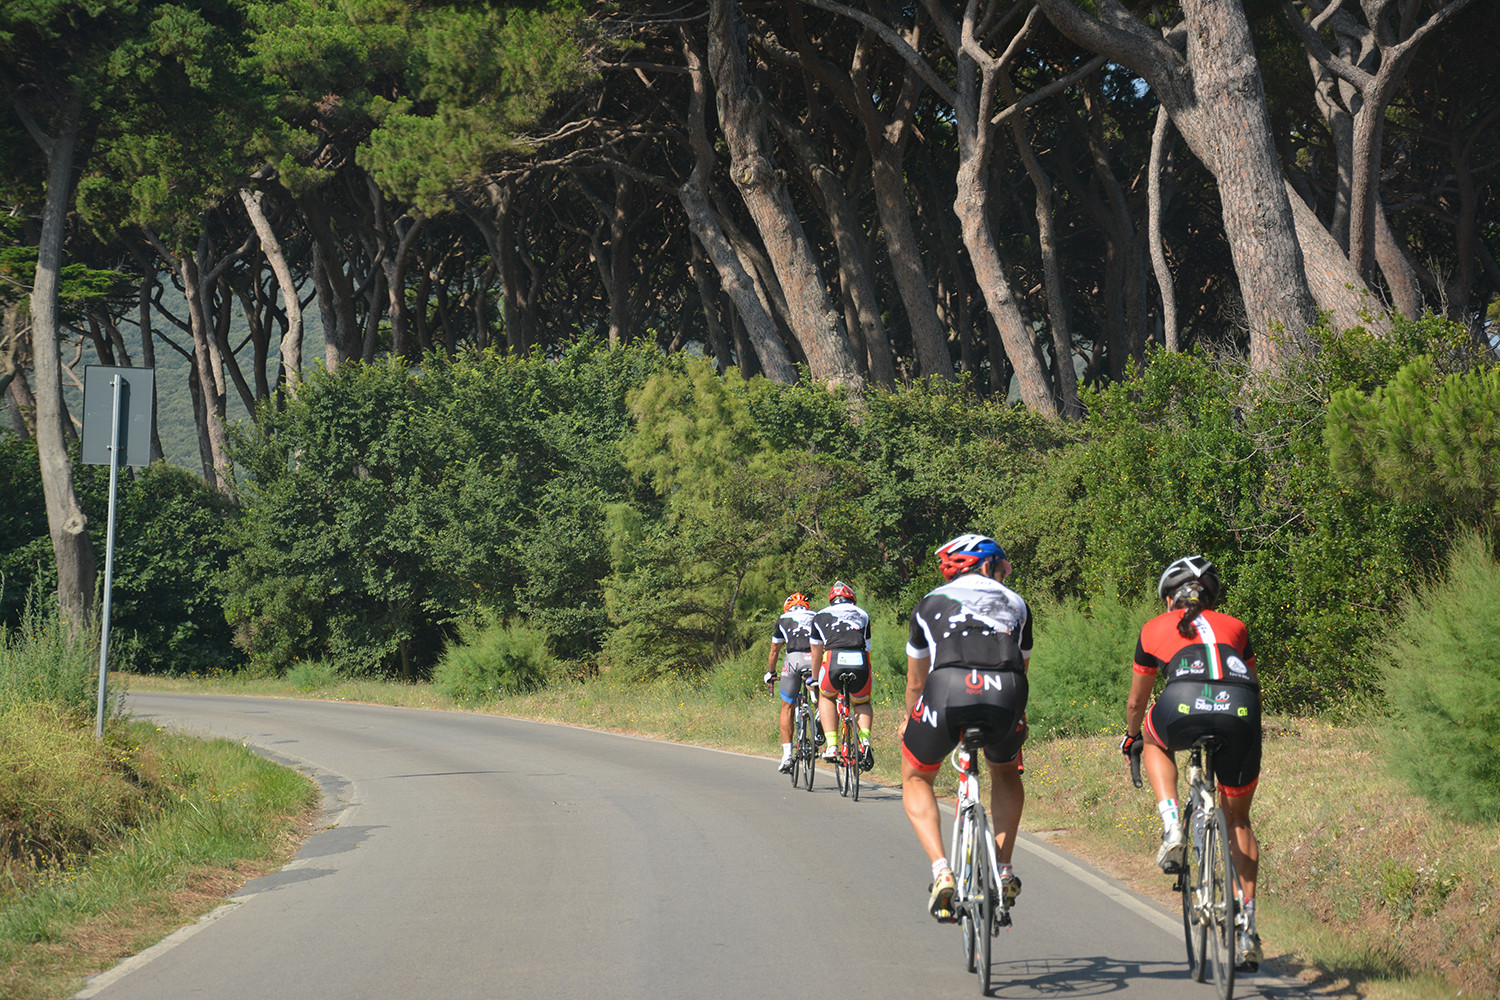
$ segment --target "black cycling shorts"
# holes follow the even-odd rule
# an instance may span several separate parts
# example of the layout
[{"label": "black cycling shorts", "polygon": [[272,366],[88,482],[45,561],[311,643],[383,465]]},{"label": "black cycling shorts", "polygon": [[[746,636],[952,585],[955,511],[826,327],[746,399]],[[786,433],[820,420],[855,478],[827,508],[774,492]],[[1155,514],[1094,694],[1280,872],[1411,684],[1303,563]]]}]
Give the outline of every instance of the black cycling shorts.
[{"label": "black cycling shorts", "polygon": [[984,725],[988,731],[988,739],[984,746],[985,757],[993,763],[1006,763],[1016,758],[1027,736],[1024,714],[1028,695],[1027,675],[1014,671],[987,671],[957,667],[941,667],[931,671],[923,694],[908,720],[903,740],[903,755],[918,771],[935,772],[960,741],[962,729],[971,725]]},{"label": "black cycling shorts", "polygon": [[1188,750],[1202,736],[1217,736],[1222,744],[1213,755],[1214,776],[1223,792],[1230,797],[1246,794],[1254,788],[1260,774],[1262,749],[1262,737],[1259,690],[1253,686],[1241,684],[1206,683],[1200,680],[1176,680],[1168,683],[1147,715],[1146,723],[1154,738],[1170,751]]}]

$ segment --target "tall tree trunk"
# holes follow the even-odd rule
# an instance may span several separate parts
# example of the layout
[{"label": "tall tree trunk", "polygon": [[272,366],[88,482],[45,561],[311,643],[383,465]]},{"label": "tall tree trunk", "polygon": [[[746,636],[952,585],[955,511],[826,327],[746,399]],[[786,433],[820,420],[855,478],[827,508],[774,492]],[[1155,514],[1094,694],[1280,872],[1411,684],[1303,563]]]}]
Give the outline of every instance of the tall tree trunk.
[{"label": "tall tree trunk", "polygon": [[877,292],[856,218],[837,175],[819,154],[810,137],[802,127],[774,109],[771,113],[773,123],[801,164],[826,213],[828,225],[836,244],[841,287],[845,289],[858,325],[850,330],[857,329],[865,349],[871,378],[888,387],[894,385],[894,369],[888,333],[883,321]]},{"label": "tall tree trunk", "polygon": [[227,432],[225,424],[225,389],[222,365],[214,333],[209,328],[209,319],[205,310],[205,294],[197,258],[189,252],[178,256],[178,272],[183,281],[189,312],[189,321],[194,344],[193,361],[203,401],[201,431],[208,444],[213,483],[220,492],[232,496],[233,488],[231,465],[227,452]]},{"label": "tall tree trunk", "polygon": [[1162,321],[1165,351],[1176,354],[1180,349],[1175,292],[1172,274],[1167,261],[1162,233],[1164,202],[1162,180],[1166,170],[1171,123],[1170,118],[1165,109],[1159,107],[1153,132],[1148,179],[1148,219],[1147,223],[1151,260],[1162,303]]},{"label": "tall tree trunk", "polygon": [[[1026,322],[1010,284],[1008,273],[988,217],[989,190],[995,126],[992,121],[999,73],[1004,71],[1003,60],[989,56],[975,42],[976,3],[967,3],[961,29],[949,24],[944,30],[945,36],[957,43],[953,50],[958,62],[958,86],[954,104],[956,133],[958,142],[957,192],[953,208],[959,219],[963,242],[991,317],[1000,336],[1023,403],[1035,413],[1052,418],[1060,416],[1031,325]],[[936,13],[936,0],[924,4],[930,13]]]},{"label": "tall tree trunk", "polygon": [[772,381],[789,384],[797,380],[796,367],[782,342],[774,320],[758,294],[754,280],[725,233],[712,206],[710,188],[714,162],[713,148],[708,138],[705,122],[708,96],[708,75],[701,56],[688,32],[682,33],[684,52],[692,87],[688,117],[690,139],[694,154],[694,167],[689,177],[679,188],[678,195],[688,219],[690,230],[703,248],[719,275],[721,286],[732,303],[741,323],[732,327],[741,370],[749,377],[747,365],[748,357],[741,340],[748,340],[762,371]]},{"label": "tall tree trunk", "polygon": [[287,323],[286,331],[282,337],[279,350],[281,369],[279,380],[289,394],[294,394],[301,378],[303,329],[303,318],[299,293],[283,248],[265,211],[265,192],[258,189],[241,189],[239,193],[272,271],[276,278]]},{"label": "tall tree trunk", "polygon": [[709,67],[715,84],[720,123],[731,157],[731,176],[753,218],[788,301],[790,325],[807,358],[813,378],[862,393],[865,381],[853,356],[839,310],[828,294],[827,286],[780,173],[771,157],[764,112],[749,85],[743,19],[737,0],[710,0],[709,29]]},{"label": "tall tree trunk", "polygon": [[[1147,80],[1191,150],[1215,176],[1221,198],[1223,222],[1249,320],[1251,365],[1262,370],[1277,363],[1285,335],[1297,336],[1317,319],[1317,305],[1310,287],[1300,235],[1275,152],[1260,73],[1241,0],[1183,0],[1186,31],[1186,54],[1179,52],[1156,30],[1137,19],[1117,0],[1095,0],[1095,15],[1070,0],[1037,0],[1049,18],[1069,38],[1136,71]],[[1358,302],[1358,293],[1343,297]]]},{"label": "tall tree trunk", "polygon": [[343,256],[329,227],[323,209],[313,193],[302,195],[299,201],[313,238],[313,274],[325,333],[325,365],[328,371],[335,371],[345,360],[359,356],[362,343],[354,302],[356,295],[352,279],[343,267]]},{"label": "tall tree trunk", "polygon": [[57,600],[64,623],[75,633],[81,629],[94,603],[96,559],[87,528],[87,519],[78,502],[73,481],[73,467],[65,445],[58,312],[58,300],[67,210],[71,198],[74,158],[80,127],[81,105],[75,99],[64,109],[59,133],[43,146],[48,165],[46,197],[31,301],[33,370],[35,375],[36,431],[41,477],[58,579]]},{"label": "tall tree trunk", "polygon": [[[1043,264],[1044,288],[1048,305],[1048,320],[1053,342],[1054,385],[1063,416],[1074,419],[1083,416],[1077,388],[1077,375],[1073,362],[1073,332],[1060,256],[1061,245],[1053,202],[1053,183],[1035,153],[1020,116],[1012,116],[1011,125],[1015,144],[1035,189],[1035,215],[1038,225],[1039,247]],[[1007,80],[1001,83],[1007,100],[1014,104],[1015,94]]]}]

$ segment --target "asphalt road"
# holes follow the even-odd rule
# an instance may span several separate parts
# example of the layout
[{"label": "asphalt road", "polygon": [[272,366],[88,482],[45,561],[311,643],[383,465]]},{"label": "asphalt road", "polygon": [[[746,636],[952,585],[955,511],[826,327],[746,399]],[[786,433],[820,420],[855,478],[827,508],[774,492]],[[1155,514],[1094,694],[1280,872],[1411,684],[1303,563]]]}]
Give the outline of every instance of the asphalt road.
[{"label": "asphalt road", "polygon": [[[106,1000],[398,998],[607,998],[611,1000],[963,997],[977,995],[977,979],[963,970],[959,931],[925,915],[928,867],[904,816],[898,789],[866,788],[858,804],[840,797],[824,768],[813,793],[792,788],[769,759],[490,716],[335,703],[219,696],[139,694],[130,696],[132,711],[183,732],[233,737],[300,766],[323,784],[330,828],[313,836],[284,870],[252,881],[215,913],[91,981],[79,996]],[[1137,995],[1157,1000],[1214,1000],[1213,987],[1188,981],[1177,917],[1033,838],[1022,836],[1015,863],[1025,885],[1012,927],[995,940],[994,997]],[[1236,997],[1300,997],[1295,983],[1258,974],[1239,980]]]}]

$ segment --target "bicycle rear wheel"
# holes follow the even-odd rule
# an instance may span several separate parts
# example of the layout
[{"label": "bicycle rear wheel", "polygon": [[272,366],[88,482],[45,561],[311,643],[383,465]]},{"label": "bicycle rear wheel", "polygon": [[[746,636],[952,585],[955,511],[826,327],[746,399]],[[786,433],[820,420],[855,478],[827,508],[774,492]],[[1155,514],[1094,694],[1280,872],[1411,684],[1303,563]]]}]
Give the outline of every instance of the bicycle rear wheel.
[{"label": "bicycle rear wheel", "polygon": [[851,746],[850,769],[851,796],[854,801],[859,801],[860,787],[861,763],[859,759],[859,752],[857,742]]},{"label": "bicycle rear wheel", "polygon": [[[1207,973],[1205,950],[1207,943],[1207,928],[1195,906],[1196,889],[1201,883],[1202,857],[1200,851],[1201,845],[1189,844],[1185,867],[1177,876],[1177,884],[1180,891],[1184,937],[1190,974],[1195,982],[1203,982]],[[1193,816],[1190,804],[1183,818],[1184,826],[1190,831],[1193,827]]]},{"label": "bicycle rear wheel", "polygon": [[805,787],[808,791],[812,790],[814,782],[814,774],[817,757],[816,748],[810,738],[801,749],[803,760],[803,779]]},{"label": "bicycle rear wheel", "polygon": [[991,953],[996,917],[994,905],[998,889],[990,865],[990,845],[986,842],[990,835],[983,806],[976,806],[973,836],[975,907],[975,932],[977,940],[977,953],[975,961],[981,995],[988,995],[991,981]]},{"label": "bicycle rear wheel", "polygon": [[1235,874],[1229,847],[1227,822],[1221,810],[1214,810],[1204,831],[1204,873],[1207,905],[1207,933],[1214,970],[1215,984],[1220,1000],[1231,1000],[1235,974],[1234,936],[1236,903],[1234,894]]},{"label": "bicycle rear wheel", "polygon": [[963,967],[970,972],[975,972],[980,944],[980,920],[974,906],[975,900],[974,878],[975,866],[974,807],[970,807],[962,813],[963,831],[959,841],[963,846],[963,853],[959,857],[959,884],[953,893],[953,905],[963,929]]},{"label": "bicycle rear wheel", "polygon": [[800,703],[794,707],[794,721],[793,748],[790,772],[791,785],[796,788],[800,777],[799,770],[803,766],[802,747],[805,736],[805,718],[802,712]]},{"label": "bicycle rear wheel", "polygon": [[850,746],[853,736],[853,726],[847,715],[839,720],[837,736],[837,750],[834,763],[835,775],[841,796],[848,797],[852,790],[852,764],[857,768],[857,761],[853,760],[850,754]]}]

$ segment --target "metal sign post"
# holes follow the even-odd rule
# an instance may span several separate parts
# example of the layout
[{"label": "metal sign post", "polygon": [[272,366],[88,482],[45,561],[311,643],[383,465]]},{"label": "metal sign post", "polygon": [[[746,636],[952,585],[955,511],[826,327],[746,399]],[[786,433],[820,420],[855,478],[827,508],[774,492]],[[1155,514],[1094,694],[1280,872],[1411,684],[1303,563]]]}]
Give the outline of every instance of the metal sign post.
[{"label": "metal sign post", "polygon": [[108,464],[110,468],[109,494],[95,735],[102,741],[107,704],[107,680],[111,614],[118,475],[119,465],[145,466],[149,461],[149,446],[154,388],[154,370],[87,365],[85,372],[84,426],[82,456],[85,464]]}]

